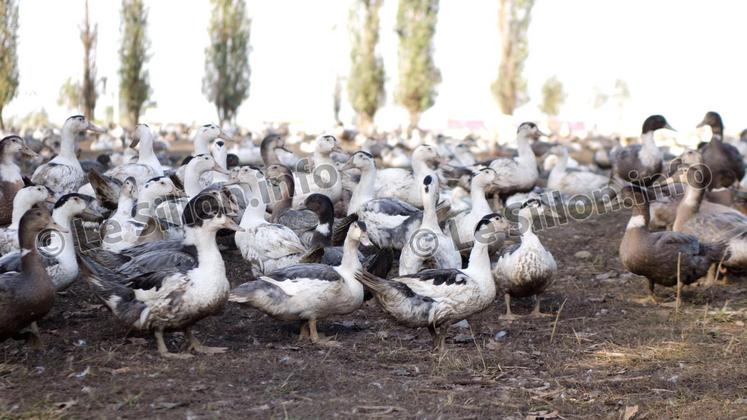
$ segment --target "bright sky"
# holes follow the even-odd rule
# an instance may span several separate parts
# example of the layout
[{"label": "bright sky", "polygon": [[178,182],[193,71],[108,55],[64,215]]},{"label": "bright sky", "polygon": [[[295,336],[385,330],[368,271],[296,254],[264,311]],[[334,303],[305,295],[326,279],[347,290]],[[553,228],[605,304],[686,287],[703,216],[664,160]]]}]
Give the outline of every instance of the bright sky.
[{"label": "bright sky", "polygon": [[[741,43],[747,3],[724,0],[701,1],[653,0],[537,0],[530,29],[530,54],[525,71],[532,101],[516,113],[519,120],[542,120],[538,107],[542,82],[556,74],[564,84],[569,96],[560,117],[572,121],[596,122],[610,130],[622,125],[627,131],[638,131],[643,118],[652,113],[663,113],[675,128],[691,129],[708,109],[720,111],[730,134],[746,128],[747,58]],[[238,123],[247,127],[265,121],[295,121],[328,128],[332,120],[332,93],[336,76],[348,74],[347,18],[350,0],[247,0],[252,21],[251,96],[239,111]],[[442,0],[435,42],[435,59],[443,74],[436,105],[423,116],[423,126],[440,127],[450,119],[496,121],[500,113],[488,87],[497,73],[499,44],[497,25],[498,0]],[[209,0],[147,0],[152,57],[148,65],[156,108],[148,110],[142,121],[204,123],[216,120],[215,111],[200,92],[210,8]],[[82,74],[82,49],[78,33],[83,11],[83,0],[22,0],[20,8],[20,92],[5,114],[22,116],[44,107],[54,121],[62,121],[73,112],[56,105],[59,89],[66,78]],[[104,117],[105,106],[116,103],[120,2],[116,0],[90,0],[92,19],[99,24],[98,75],[108,79],[107,92],[99,101],[97,117]],[[392,101],[397,75],[396,0],[384,0],[381,18],[381,50],[387,71],[387,105],[376,118],[385,122],[405,115]],[[614,104],[597,113],[591,105],[595,89],[611,90],[616,78],[627,81],[632,97],[621,116]],[[342,119],[352,121],[352,112],[345,103]]]}]

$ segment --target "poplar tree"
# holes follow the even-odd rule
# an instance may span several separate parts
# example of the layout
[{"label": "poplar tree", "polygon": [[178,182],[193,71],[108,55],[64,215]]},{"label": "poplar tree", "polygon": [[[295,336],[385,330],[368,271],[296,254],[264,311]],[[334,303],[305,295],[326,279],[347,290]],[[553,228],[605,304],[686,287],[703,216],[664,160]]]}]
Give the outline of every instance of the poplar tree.
[{"label": "poplar tree", "polygon": [[350,74],[348,80],[348,94],[351,105],[357,114],[357,125],[364,132],[369,130],[376,112],[384,101],[384,86],[385,76],[382,58],[375,52],[379,39],[379,11],[382,5],[383,0],[355,0],[351,9],[349,23],[352,40],[352,46],[350,54],[351,62]]},{"label": "poplar tree", "polygon": [[121,28],[122,38],[119,52],[120,60],[120,67],[119,71],[120,79],[119,93],[121,108],[123,112],[122,122],[131,128],[137,124],[144,105],[151,92],[148,72],[144,67],[149,57],[148,53],[149,41],[147,34],[147,28],[148,12],[145,7],[142,0],[122,0],[121,17]]},{"label": "poplar tree", "polygon": [[512,115],[515,109],[528,101],[526,81],[522,74],[525,62],[528,56],[528,38],[527,34],[531,18],[531,11],[535,0],[499,0],[499,12],[498,23],[501,40],[501,57],[498,76],[496,80],[491,86],[492,91],[501,109],[504,114]]},{"label": "poplar tree", "polygon": [[0,129],[6,129],[2,115],[4,107],[16,96],[19,82],[17,48],[18,18],[18,3],[14,0],[0,0]]}]

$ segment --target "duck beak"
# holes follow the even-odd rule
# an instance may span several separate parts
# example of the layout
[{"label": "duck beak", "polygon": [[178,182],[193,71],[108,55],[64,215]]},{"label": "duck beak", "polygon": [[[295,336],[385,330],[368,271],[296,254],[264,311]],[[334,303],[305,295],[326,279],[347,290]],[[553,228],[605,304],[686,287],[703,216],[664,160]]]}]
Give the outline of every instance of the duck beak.
[{"label": "duck beak", "polygon": [[227,217],[225,222],[223,226],[226,230],[227,229],[239,232],[243,232],[246,230],[240,226],[232,219],[228,217]]},{"label": "duck beak", "polygon": [[183,198],[187,197],[186,193],[180,189],[175,187],[171,190],[170,196],[177,198]]},{"label": "duck beak", "polygon": [[332,152],[343,153],[344,153],[344,151],[339,144],[335,144],[332,149]]},{"label": "duck beak", "polygon": [[90,122],[89,121],[87,128],[87,130],[99,133],[106,133],[107,131],[106,129],[99,127]]},{"label": "duck beak", "polygon": [[340,169],[340,171],[346,171],[351,169],[354,167],[353,160],[351,157]]},{"label": "duck beak", "polygon": [[228,141],[235,142],[240,142],[240,139],[231,137],[226,133],[222,130],[221,130],[217,137],[218,138]]},{"label": "duck beak", "polygon": [[544,132],[538,129],[537,131],[538,137],[550,137],[550,134]]},{"label": "duck beak", "polygon": [[230,171],[226,170],[216,163],[213,167],[212,170],[216,172],[218,172],[225,175],[230,175]]},{"label": "duck beak", "polygon": [[677,131],[668,123],[667,122],[663,128],[673,131]]},{"label": "duck beak", "polygon": [[695,126],[697,127],[695,128],[699,128],[704,126],[708,124],[707,123],[705,119],[703,120]]},{"label": "duck beak", "polygon": [[140,140],[139,136],[133,136],[130,144],[129,147],[133,149],[138,145]]},{"label": "duck beak", "polygon": [[55,230],[61,233],[68,233],[70,232],[66,229],[65,229],[53,221],[50,220],[50,221],[47,226],[50,230],[51,229]]},{"label": "duck beak", "polygon": [[361,236],[359,241],[361,245],[369,247],[374,245],[373,244],[370,239],[367,233],[363,232]]},{"label": "duck beak", "polygon": [[45,199],[45,202],[50,204],[54,204],[56,203],[56,199],[52,196],[50,196]]},{"label": "duck beak", "polygon": [[20,151],[20,153],[28,157],[29,157],[33,158],[38,156],[38,154],[29,147],[25,145],[23,145]]}]

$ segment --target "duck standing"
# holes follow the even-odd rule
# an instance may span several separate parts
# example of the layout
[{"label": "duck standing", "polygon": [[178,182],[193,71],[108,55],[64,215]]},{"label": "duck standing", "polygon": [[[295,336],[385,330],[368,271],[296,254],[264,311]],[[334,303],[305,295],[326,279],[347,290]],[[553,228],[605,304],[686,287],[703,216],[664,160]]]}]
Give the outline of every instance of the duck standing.
[{"label": "duck standing", "polygon": [[31,158],[38,156],[38,154],[28,147],[20,136],[12,135],[0,140],[0,226],[5,226],[11,223],[13,210],[13,201],[17,192],[25,186],[24,180],[19,166],[14,161],[15,155],[19,152],[26,157]]},{"label": "duck standing", "polygon": [[501,158],[493,160],[489,166],[498,174],[498,182],[494,190],[502,197],[506,197],[518,193],[530,192],[536,184],[539,177],[539,172],[536,157],[531,147],[530,140],[537,140],[542,136],[547,135],[541,132],[535,123],[529,122],[523,122],[517,129],[517,146],[518,156],[514,158]]},{"label": "duck standing", "polygon": [[[46,229],[65,230],[55,224],[47,210],[38,208],[34,208],[26,212],[20,220],[18,238],[22,251],[20,271],[11,271],[0,274],[0,343],[10,338],[39,340],[39,334],[36,322],[45,316],[51,309],[54,303],[55,291],[53,284],[45,269],[36,244],[39,233]],[[23,332],[29,326],[31,332]]]},{"label": "duck standing", "polygon": [[97,264],[83,253],[80,258],[84,263],[84,276],[97,296],[119,320],[136,329],[154,331],[159,353],[165,357],[180,358],[192,357],[187,353],[169,353],[162,334],[168,331],[184,331],[189,344],[189,349],[199,353],[224,353],[225,348],[207,347],[200,343],[192,333],[191,327],[198,321],[219,311],[229,297],[230,286],[225,271],[225,266],[216,241],[216,232],[222,228],[240,231],[240,227],[227,216],[221,202],[211,194],[195,196],[188,204],[182,216],[186,234],[185,242],[196,247],[197,267],[164,267],[132,277],[124,277],[115,271],[109,270]]},{"label": "duck standing", "polygon": [[85,174],[76,155],[76,139],[88,130],[100,133],[105,133],[104,129],[97,127],[80,115],[76,115],[68,118],[62,128],[61,135],[60,149],[58,155],[47,163],[38,167],[30,178],[33,183],[50,187],[56,199],[65,194],[76,192],[85,183]]},{"label": "duck standing", "polygon": [[710,188],[715,189],[729,188],[736,182],[741,181],[745,175],[745,166],[742,156],[737,148],[730,144],[724,142],[723,135],[723,122],[720,115],[716,112],[708,111],[702,121],[697,127],[701,127],[706,125],[710,126],[712,133],[712,137],[710,141],[699,149],[703,158],[703,163],[709,168],[713,175],[713,179]]},{"label": "duck standing", "polygon": [[651,115],[644,122],[642,128],[641,143],[614,150],[612,154],[612,176],[627,182],[650,187],[662,172],[662,153],[656,145],[654,139],[655,132],[660,129],[674,130],[662,115]]}]

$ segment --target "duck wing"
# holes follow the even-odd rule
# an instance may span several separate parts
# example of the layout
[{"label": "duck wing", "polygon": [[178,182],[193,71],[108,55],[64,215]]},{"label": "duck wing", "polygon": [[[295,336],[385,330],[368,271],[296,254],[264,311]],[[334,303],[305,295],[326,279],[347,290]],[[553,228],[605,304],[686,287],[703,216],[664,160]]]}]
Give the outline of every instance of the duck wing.
[{"label": "duck wing", "polygon": [[413,327],[430,325],[433,322],[431,313],[435,303],[434,299],[427,296],[420,295],[413,291],[407,284],[393,280],[385,279],[364,271],[358,271],[355,275],[356,279],[364,285],[367,290],[371,290],[384,311],[400,322]]},{"label": "duck wing", "polygon": [[418,294],[433,297],[437,296],[452,297],[457,297],[464,293],[466,287],[470,281],[469,277],[460,270],[456,269],[427,269],[417,273],[393,278],[396,281],[405,284]]},{"label": "duck wing", "polygon": [[289,209],[282,214],[278,219],[278,223],[288,227],[294,231],[298,235],[315,229],[319,222],[318,216],[312,210],[299,210]]},{"label": "duck wing", "polygon": [[118,206],[118,202],[123,182],[115,178],[102,175],[94,169],[88,172],[88,180],[92,187],[98,201],[106,208],[110,210],[116,210]]},{"label": "duck wing", "polygon": [[76,192],[81,185],[83,180],[84,174],[81,169],[68,165],[52,162],[38,167],[33,174],[31,180],[34,184],[47,186],[54,192],[56,197],[69,193]]},{"label": "duck wing", "polygon": [[118,180],[123,183],[129,176],[135,178],[137,185],[143,185],[148,180],[154,177],[158,176],[158,174],[151,166],[138,163],[128,163],[113,168],[106,172],[104,175]]}]

